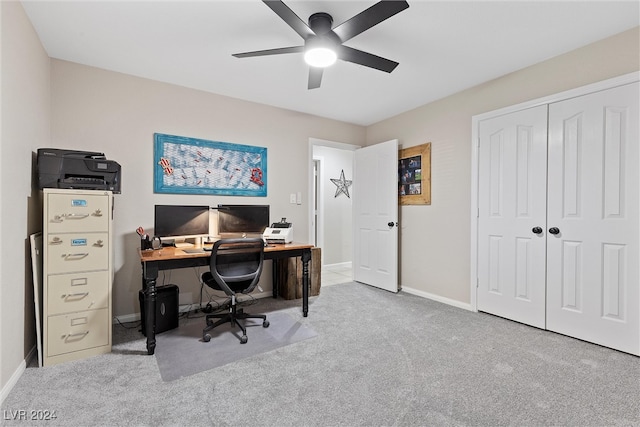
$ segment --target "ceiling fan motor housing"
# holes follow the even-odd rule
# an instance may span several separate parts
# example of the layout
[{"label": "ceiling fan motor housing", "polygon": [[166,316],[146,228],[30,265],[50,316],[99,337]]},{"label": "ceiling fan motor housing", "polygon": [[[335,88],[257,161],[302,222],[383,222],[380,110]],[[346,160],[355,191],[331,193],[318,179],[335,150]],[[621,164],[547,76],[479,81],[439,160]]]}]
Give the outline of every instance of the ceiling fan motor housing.
[{"label": "ceiling fan motor housing", "polygon": [[315,34],[319,36],[327,33],[332,30],[333,17],[327,13],[323,12],[319,12],[311,15],[308,20],[309,26]]}]

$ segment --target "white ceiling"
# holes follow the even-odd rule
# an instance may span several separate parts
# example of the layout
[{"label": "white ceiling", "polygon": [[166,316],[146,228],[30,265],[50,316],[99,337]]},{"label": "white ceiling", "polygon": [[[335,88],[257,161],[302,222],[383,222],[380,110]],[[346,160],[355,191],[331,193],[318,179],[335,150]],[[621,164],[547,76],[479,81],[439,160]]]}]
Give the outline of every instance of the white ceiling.
[{"label": "white ceiling", "polygon": [[[23,1],[23,6],[50,57],[74,62],[357,124],[368,125],[481,83],[640,25],[640,1],[443,1],[409,0],[409,8],[348,41],[346,45],[397,61],[401,64],[390,74],[341,61],[325,71],[320,89],[307,90],[307,68],[300,53],[239,59],[230,56],[235,53],[303,44],[301,38],[269,8],[259,0],[159,1],[49,1]],[[327,12],[333,16],[335,26],[373,5],[376,1],[284,1],[305,22],[313,12]]]}]

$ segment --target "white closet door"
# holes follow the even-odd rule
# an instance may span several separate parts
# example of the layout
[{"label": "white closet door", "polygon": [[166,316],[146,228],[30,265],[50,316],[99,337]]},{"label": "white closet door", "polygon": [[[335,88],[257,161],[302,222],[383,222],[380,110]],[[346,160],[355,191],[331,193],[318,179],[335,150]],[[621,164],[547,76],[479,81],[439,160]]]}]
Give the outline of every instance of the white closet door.
[{"label": "white closet door", "polygon": [[477,305],[479,310],[541,328],[545,328],[545,301],[546,169],[547,139],[547,106],[543,105],[490,119],[480,122],[479,158],[478,271]]},{"label": "white closet door", "polygon": [[547,329],[631,353],[640,354],[639,285],[639,170],[640,166],[639,139],[638,83],[636,83],[551,104],[549,108],[548,209],[547,231],[556,228],[558,234],[547,234]]}]

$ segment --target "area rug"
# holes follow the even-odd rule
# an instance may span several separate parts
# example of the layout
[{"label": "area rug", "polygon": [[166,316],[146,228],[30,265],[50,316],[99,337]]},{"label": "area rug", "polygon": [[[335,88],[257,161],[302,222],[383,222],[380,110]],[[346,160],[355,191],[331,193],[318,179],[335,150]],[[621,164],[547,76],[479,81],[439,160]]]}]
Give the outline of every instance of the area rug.
[{"label": "area rug", "polygon": [[231,328],[230,324],[221,325],[209,332],[211,338],[211,342],[204,342],[202,338],[202,330],[205,326],[205,319],[190,319],[188,323],[156,336],[157,345],[155,353],[161,376],[165,382],[174,380],[218,367],[238,360],[269,351],[317,336],[315,331],[297,321],[287,313],[276,312],[266,315],[271,325],[267,328],[262,327],[262,319],[247,319],[245,325],[247,329],[248,343],[240,344],[241,329],[237,327]]}]

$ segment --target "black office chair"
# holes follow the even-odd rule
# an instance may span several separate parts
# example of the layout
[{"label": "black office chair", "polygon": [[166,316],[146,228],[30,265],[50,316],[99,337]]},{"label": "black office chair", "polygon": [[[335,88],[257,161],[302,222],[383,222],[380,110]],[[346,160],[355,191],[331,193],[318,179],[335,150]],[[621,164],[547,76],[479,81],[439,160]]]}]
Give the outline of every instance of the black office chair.
[{"label": "black office chair", "polygon": [[[236,293],[249,294],[257,285],[263,268],[264,250],[264,241],[260,238],[240,238],[236,239],[223,239],[215,242],[212,249],[210,263],[210,271],[202,274],[202,282],[213,289],[224,291],[231,299],[230,312],[222,314],[210,314],[206,316],[206,327],[203,331],[203,339],[206,343],[212,338],[207,332],[220,325],[229,322],[233,325],[237,324],[243,333],[240,340],[241,344],[247,343],[246,327],[239,321],[249,318],[263,319],[263,327],[268,327],[269,323],[265,315],[249,315],[236,307]],[[214,323],[213,318],[220,319]]]}]

